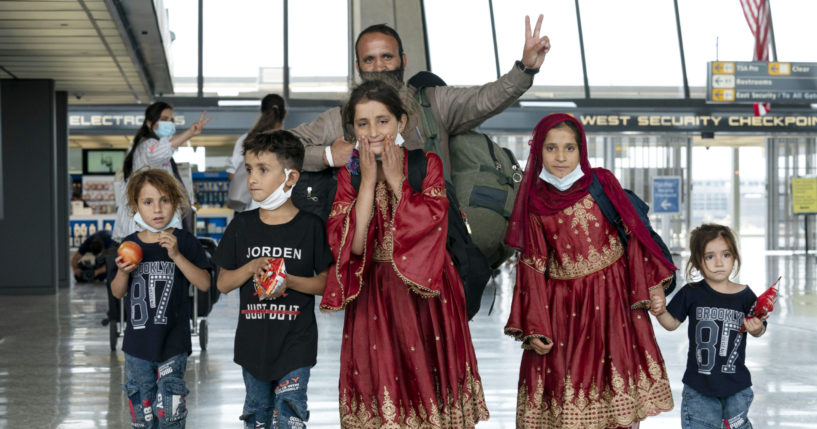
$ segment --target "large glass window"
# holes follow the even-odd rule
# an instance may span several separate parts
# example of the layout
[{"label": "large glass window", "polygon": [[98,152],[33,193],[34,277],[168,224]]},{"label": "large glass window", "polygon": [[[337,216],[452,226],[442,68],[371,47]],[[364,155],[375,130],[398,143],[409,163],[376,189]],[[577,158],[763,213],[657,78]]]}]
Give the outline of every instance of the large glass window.
[{"label": "large glass window", "polygon": [[431,71],[438,75],[449,85],[479,85],[496,80],[496,66],[488,0],[450,0],[448,1],[428,1],[424,2]]},{"label": "large glass window", "polygon": [[290,89],[290,98],[342,98],[348,90],[349,55],[348,9],[346,1],[307,0],[289,1],[288,6]]},{"label": "large glass window", "polygon": [[166,8],[169,29],[172,33],[171,50],[167,53],[174,87],[174,93],[178,95],[189,95],[197,93],[198,59],[198,0],[164,0],[163,3]]},{"label": "large glass window", "polygon": [[746,21],[739,1],[679,0],[679,11],[682,27],[686,66],[691,98],[706,98],[707,63],[711,61],[751,61],[754,47],[754,39]]},{"label": "large glass window", "polygon": [[591,98],[641,98],[645,97],[674,98],[683,97],[683,82],[673,2],[669,0],[654,1],[628,0],[609,1],[605,0],[580,0],[580,7]]},{"label": "large glass window", "polygon": [[216,0],[204,0],[203,5],[204,18],[203,52],[204,96],[228,97],[233,96],[257,96],[270,92],[283,93],[283,0],[244,0],[239,3]]},{"label": "large glass window", "polygon": [[813,46],[814,41],[817,40],[817,28],[814,24],[814,19],[817,14],[817,3],[813,0],[788,0],[784,1],[771,1],[771,12],[774,29],[777,54],[779,61],[799,62],[817,62],[817,50]]},{"label": "large glass window", "polygon": [[540,35],[548,35],[551,41],[551,49],[547,56],[539,74],[535,76],[533,86],[522,98],[584,98],[584,89],[583,74],[574,0],[558,0],[545,3],[539,0],[526,0],[510,2],[497,0],[493,2],[499,57],[500,72],[505,73],[511,68],[515,61],[521,59],[525,40],[525,15],[530,16],[532,31],[535,27],[539,14],[544,14]]}]

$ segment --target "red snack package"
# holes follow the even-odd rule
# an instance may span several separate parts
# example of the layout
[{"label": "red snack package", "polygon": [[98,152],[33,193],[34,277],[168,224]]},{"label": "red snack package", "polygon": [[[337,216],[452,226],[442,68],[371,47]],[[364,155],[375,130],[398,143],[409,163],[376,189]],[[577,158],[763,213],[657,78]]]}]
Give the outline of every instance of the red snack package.
[{"label": "red snack package", "polygon": [[[782,277],[781,275],[763,294],[761,294],[758,298],[755,305],[747,316],[747,318],[756,317],[762,321],[767,319],[774,308],[774,304],[778,294],[778,288],[777,286]],[[745,322],[741,327],[739,333],[742,333],[746,331]]]},{"label": "red snack package", "polygon": [[270,258],[265,266],[265,272],[261,278],[254,279],[256,294],[259,296],[259,300],[267,299],[267,297],[279,291],[283,288],[284,282],[286,275],[285,263],[283,258]]}]

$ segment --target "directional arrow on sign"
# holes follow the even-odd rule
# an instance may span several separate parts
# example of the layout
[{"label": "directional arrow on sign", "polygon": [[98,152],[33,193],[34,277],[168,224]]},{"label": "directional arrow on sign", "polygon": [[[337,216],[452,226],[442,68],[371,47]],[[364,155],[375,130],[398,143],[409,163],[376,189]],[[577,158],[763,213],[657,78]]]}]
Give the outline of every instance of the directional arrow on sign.
[{"label": "directional arrow on sign", "polygon": [[665,210],[666,210],[674,205],[668,201],[666,199],[661,202],[660,206]]}]

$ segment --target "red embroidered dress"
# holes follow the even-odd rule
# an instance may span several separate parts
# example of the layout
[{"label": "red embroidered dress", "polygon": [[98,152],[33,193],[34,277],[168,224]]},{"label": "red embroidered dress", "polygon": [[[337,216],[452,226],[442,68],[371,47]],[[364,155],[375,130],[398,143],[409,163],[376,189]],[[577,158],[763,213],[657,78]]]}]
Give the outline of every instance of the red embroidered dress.
[{"label": "red embroidered dress", "polygon": [[[634,425],[648,416],[672,409],[673,401],[661,353],[656,342],[648,312],[651,289],[665,286],[675,267],[660,251],[613,174],[609,170],[591,168],[588,160],[586,137],[581,122],[566,114],[556,113],[544,117],[534,129],[530,154],[506,235],[506,243],[520,250],[511,311],[505,332],[523,342],[524,353],[521,361],[517,409],[517,428],[614,428]],[[584,174],[566,190],[560,191],[539,177],[544,165],[543,147],[548,132],[557,126],[573,128],[579,145],[579,166]],[[607,220],[588,191],[595,175],[617,213],[627,233],[627,249],[623,248],[615,226]],[[526,342],[532,338],[540,338],[553,345],[549,353],[539,356]]]},{"label": "red embroidered dress", "polygon": [[[340,389],[341,427],[346,428],[392,427],[469,428],[488,416],[466,317],[463,288],[445,247],[448,203],[446,198],[440,158],[428,153],[427,173],[421,194],[414,192],[406,179],[398,201],[385,182],[377,182],[373,213],[371,217],[363,256],[352,255],[351,248],[356,222],[355,207],[357,192],[351,184],[348,169],[341,169],[338,175],[338,190],[327,225],[328,237],[337,264],[331,268],[321,303],[322,310],[334,311],[346,308],[341,352]],[[404,172],[409,157],[404,156]]]},{"label": "red embroidered dress", "polygon": [[661,285],[672,273],[647,252],[636,239],[630,239],[627,251],[623,249],[614,226],[607,221],[590,194],[557,214],[546,216],[531,215],[529,235],[530,253],[520,256],[511,314],[505,331],[523,341],[531,337],[547,338],[555,344],[549,354],[541,356],[532,351],[524,352],[521,364],[517,416],[517,428],[606,428],[633,425],[648,416],[672,409],[673,403],[670,387],[648,315],[649,288]]}]

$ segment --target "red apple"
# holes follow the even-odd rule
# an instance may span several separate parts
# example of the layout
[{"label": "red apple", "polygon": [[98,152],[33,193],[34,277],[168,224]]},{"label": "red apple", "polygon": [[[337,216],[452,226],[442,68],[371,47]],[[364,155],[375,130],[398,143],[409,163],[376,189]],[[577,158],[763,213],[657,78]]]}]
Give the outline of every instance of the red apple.
[{"label": "red apple", "polygon": [[124,241],[119,247],[117,251],[118,256],[122,257],[123,262],[129,263],[135,265],[141,261],[143,254],[142,250],[140,246],[134,242],[130,241]]}]

